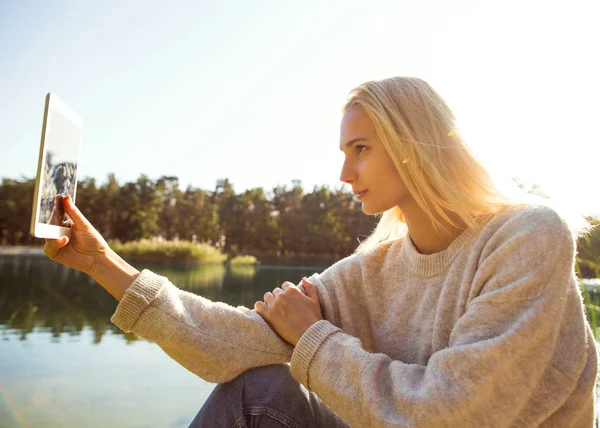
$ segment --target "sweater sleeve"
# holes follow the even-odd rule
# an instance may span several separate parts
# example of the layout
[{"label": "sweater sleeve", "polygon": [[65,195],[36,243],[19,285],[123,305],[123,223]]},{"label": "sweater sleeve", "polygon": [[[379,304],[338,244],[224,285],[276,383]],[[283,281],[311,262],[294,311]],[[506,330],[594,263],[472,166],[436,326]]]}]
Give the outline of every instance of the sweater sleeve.
[{"label": "sweater sleeve", "polygon": [[[551,364],[561,322],[571,322],[562,319],[567,298],[577,288],[574,267],[575,242],[572,233],[560,218],[555,215],[535,221],[522,221],[505,227],[480,263],[471,288],[479,291],[471,297],[465,312],[453,327],[448,347],[432,354],[426,365],[410,364],[392,359],[384,354],[367,352],[359,339],[349,335],[325,320],[315,323],[304,333],[293,352],[291,360],[292,375],[320,398],[351,426],[438,427],[526,426],[520,419],[522,410],[533,395],[543,393],[537,389],[540,379],[554,379],[556,387],[575,389],[577,379],[568,378]],[[539,409],[540,413],[537,426],[553,409]],[[574,349],[569,358],[580,359],[581,349]]]},{"label": "sweater sleeve", "polygon": [[253,367],[289,362],[293,347],[278,336],[255,310],[251,310],[243,306],[235,307],[219,302],[215,302],[178,288],[167,279],[148,270],[144,270],[127,290],[123,298],[119,303],[111,321],[125,332],[132,332],[157,344],[171,357],[187,369],[207,381],[218,383],[229,381],[243,372]]}]

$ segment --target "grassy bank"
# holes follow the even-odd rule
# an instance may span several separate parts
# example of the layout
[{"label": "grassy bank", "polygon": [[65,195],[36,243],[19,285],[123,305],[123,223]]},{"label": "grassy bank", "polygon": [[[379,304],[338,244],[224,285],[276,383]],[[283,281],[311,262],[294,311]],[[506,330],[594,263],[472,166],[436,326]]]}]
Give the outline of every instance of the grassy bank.
[{"label": "grassy bank", "polygon": [[122,243],[118,241],[108,241],[111,248],[125,259],[154,262],[188,262],[202,264],[213,264],[228,263],[234,266],[251,266],[260,264],[267,265],[300,266],[330,266],[342,258],[336,255],[295,253],[282,255],[274,252],[254,252],[250,255],[230,255],[223,253],[220,249],[205,243],[194,243],[189,241],[175,240],[171,241],[143,239],[143,240]]},{"label": "grassy bank", "polygon": [[258,260],[256,257],[249,255],[239,255],[231,258],[232,259],[228,262],[233,266],[250,266],[258,264]]},{"label": "grassy bank", "polygon": [[239,255],[231,258],[215,247],[205,243],[196,243],[188,241],[176,240],[171,241],[163,240],[154,240],[144,239],[137,241],[132,241],[124,243],[117,241],[109,241],[110,247],[121,256],[127,259],[154,262],[189,262],[206,265],[229,263],[234,266],[250,266],[260,264],[256,257],[248,255]]},{"label": "grassy bank", "polygon": [[208,244],[202,243],[195,243],[187,241],[163,241],[143,239],[138,241],[132,241],[124,243],[117,241],[110,241],[109,244],[111,248],[121,256],[128,259],[155,262],[183,261],[190,262],[195,262],[201,264],[220,264],[226,261],[228,257],[218,249]]}]

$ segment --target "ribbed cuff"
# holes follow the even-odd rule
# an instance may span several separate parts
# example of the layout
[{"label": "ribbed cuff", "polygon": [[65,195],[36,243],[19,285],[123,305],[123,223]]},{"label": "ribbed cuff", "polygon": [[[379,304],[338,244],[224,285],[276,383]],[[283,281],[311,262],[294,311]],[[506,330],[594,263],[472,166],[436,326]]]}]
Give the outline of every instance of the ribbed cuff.
[{"label": "ribbed cuff", "polygon": [[165,278],[154,273],[144,268],[138,276],[126,291],[122,299],[118,305],[114,314],[110,320],[122,330],[127,333],[131,332],[133,327],[139,318],[142,312],[157,296],[164,284]]},{"label": "ribbed cuff", "polygon": [[308,328],[301,337],[296,345],[292,354],[290,371],[293,377],[309,389],[308,378],[308,372],[311,361],[314,355],[329,336],[337,332],[342,330],[336,327],[326,320],[320,320]]}]

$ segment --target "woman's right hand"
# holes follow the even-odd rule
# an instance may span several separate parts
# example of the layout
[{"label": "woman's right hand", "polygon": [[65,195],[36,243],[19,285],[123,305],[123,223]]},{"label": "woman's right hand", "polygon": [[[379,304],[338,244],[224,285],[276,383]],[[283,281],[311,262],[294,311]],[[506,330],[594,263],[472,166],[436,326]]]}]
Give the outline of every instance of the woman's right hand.
[{"label": "woman's right hand", "polygon": [[95,263],[101,257],[111,251],[112,251],[104,239],[100,234],[83,215],[73,203],[71,197],[67,195],[62,200],[64,210],[70,217],[72,222],[70,239],[65,236],[58,239],[47,239],[44,248],[44,252],[50,259],[58,262],[66,266],[83,272],[87,274],[91,274]]}]

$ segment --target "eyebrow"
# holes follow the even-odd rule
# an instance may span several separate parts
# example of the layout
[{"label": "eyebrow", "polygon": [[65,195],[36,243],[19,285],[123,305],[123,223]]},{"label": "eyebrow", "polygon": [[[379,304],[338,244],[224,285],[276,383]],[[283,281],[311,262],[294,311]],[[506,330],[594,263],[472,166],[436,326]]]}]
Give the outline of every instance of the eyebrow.
[{"label": "eyebrow", "polygon": [[[365,138],[361,137],[350,140],[344,144],[345,148],[349,148],[356,143],[362,141],[369,141]],[[344,151],[342,150],[344,149],[340,148],[341,151]]]}]

